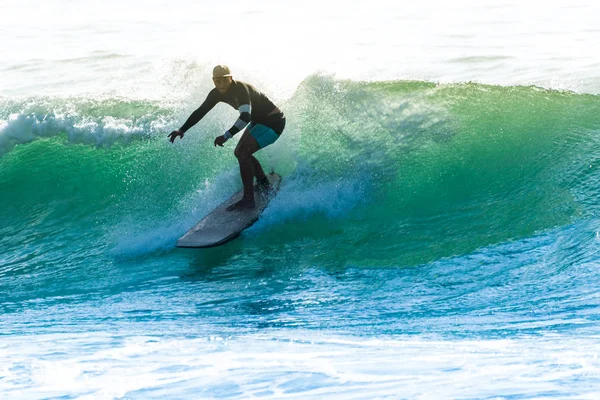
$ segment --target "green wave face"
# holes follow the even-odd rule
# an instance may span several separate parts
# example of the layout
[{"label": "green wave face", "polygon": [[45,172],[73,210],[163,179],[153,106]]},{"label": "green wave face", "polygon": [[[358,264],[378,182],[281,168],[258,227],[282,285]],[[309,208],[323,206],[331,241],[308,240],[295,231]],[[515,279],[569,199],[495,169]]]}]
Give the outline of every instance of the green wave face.
[{"label": "green wave face", "polygon": [[[597,211],[599,97],[527,87],[499,87],[474,84],[440,85],[424,82],[353,82],[312,75],[303,82],[292,98],[282,104],[288,118],[286,131],[277,143],[257,154],[267,169],[273,167],[284,176],[282,190],[257,226],[240,239],[248,249],[273,246],[292,262],[365,266],[409,266],[472,251],[479,247],[529,236]],[[175,238],[240,185],[232,141],[222,150],[211,143],[236,117],[233,111],[218,107],[179,142],[170,145],[165,137],[172,127],[180,125],[187,116],[175,108],[116,99],[97,103],[79,99],[68,104],[46,100],[42,108],[32,108],[31,102],[4,104],[2,109],[4,152],[0,159],[0,229],[3,261],[11,262],[36,248],[61,248],[72,255],[74,248],[96,249],[100,254],[151,231],[155,239],[141,244],[147,251],[173,247]],[[290,246],[297,250],[282,251]]]},{"label": "green wave face", "polygon": [[[360,265],[410,265],[458,254],[464,254],[482,246],[532,235],[542,230],[569,223],[586,211],[593,212],[596,180],[597,138],[600,126],[599,103],[597,96],[543,90],[535,87],[496,87],[473,84],[441,85],[419,82],[390,82],[368,83],[341,82],[316,77],[305,82],[296,99],[298,136],[296,153],[315,174],[307,181],[318,182],[322,179],[353,182],[357,200],[354,207],[336,222],[335,232],[324,248],[341,247],[332,256]],[[318,231],[330,225],[324,220],[312,228]]]}]

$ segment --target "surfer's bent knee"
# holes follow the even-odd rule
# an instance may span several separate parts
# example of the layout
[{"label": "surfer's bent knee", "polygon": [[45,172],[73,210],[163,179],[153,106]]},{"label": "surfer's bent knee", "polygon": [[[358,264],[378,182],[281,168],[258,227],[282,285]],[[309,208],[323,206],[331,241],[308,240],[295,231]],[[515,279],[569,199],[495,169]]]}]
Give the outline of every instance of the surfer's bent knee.
[{"label": "surfer's bent knee", "polygon": [[251,155],[248,151],[244,151],[241,149],[237,148],[234,150],[234,154],[236,158],[241,159],[249,157]]}]

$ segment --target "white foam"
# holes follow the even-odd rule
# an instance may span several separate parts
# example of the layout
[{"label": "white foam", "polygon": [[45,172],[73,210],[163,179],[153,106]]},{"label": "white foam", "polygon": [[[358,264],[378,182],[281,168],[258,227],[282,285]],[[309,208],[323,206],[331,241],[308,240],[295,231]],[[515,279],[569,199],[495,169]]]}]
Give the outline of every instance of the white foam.
[{"label": "white foam", "polygon": [[0,155],[12,150],[15,145],[29,143],[39,138],[50,137],[65,134],[71,143],[81,143],[99,146],[109,146],[117,142],[128,142],[136,138],[148,136],[156,132],[166,131],[166,121],[159,119],[146,122],[135,122],[131,119],[106,116],[97,118],[83,117],[75,113],[25,112],[10,114],[6,120],[0,120]]},{"label": "white foam", "polygon": [[275,332],[224,337],[216,335],[194,338],[160,335],[113,335],[101,332],[5,337],[0,352],[0,362],[4,379],[0,380],[0,392],[9,397],[18,395],[21,399],[67,396],[81,399],[126,398],[247,398],[263,396],[281,398],[340,398],[347,399],[392,397],[413,398],[494,398],[517,397],[538,398],[550,395],[562,398],[593,399],[600,395],[600,361],[598,352],[600,337],[552,335],[506,339],[436,339],[414,336],[382,338],[365,338],[325,333],[279,330]]},{"label": "white foam", "polygon": [[265,224],[296,219],[305,219],[316,214],[324,215],[329,218],[343,218],[353,208],[365,200],[365,182],[361,180],[339,179],[333,181],[315,182],[310,184],[300,177],[290,176],[284,181],[277,196],[272,201],[260,220]]}]

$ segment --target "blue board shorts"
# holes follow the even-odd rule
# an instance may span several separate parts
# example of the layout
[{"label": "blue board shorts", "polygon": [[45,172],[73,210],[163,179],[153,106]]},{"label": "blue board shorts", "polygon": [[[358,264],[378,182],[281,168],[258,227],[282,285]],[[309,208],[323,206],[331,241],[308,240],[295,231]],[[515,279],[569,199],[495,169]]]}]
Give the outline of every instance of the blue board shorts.
[{"label": "blue board shorts", "polygon": [[259,124],[251,123],[250,128],[249,126],[250,133],[256,140],[259,145],[261,149],[275,142],[280,136],[271,128],[265,125]]}]

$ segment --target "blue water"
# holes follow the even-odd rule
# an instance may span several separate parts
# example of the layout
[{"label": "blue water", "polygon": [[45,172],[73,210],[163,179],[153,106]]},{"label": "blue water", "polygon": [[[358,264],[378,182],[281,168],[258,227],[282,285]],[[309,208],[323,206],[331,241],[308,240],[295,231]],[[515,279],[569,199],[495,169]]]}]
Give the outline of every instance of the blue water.
[{"label": "blue water", "polygon": [[[382,0],[351,5],[323,2],[294,7],[273,2],[218,4],[191,1],[174,6],[162,1],[76,4],[55,0],[42,4],[8,1],[1,48],[6,56],[0,66],[0,399],[314,398],[593,399],[600,397],[599,193],[600,99],[598,5],[581,1],[568,6],[524,4],[398,4]],[[289,121],[281,140],[257,154],[264,166],[283,175],[281,190],[257,223],[228,245],[201,250],[175,248],[175,242],[197,221],[241,186],[231,141],[222,149],[211,144],[238,116],[226,106],[218,106],[180,141],[170,144],[166,137],[200,104],[211,87],[210,72],[215,63],[230,63],[236,77],[262,88],[285,112]],[[271,21],[240,33],[236,28],[215,33],[224,21],[239,27],[256,20]]]}]

